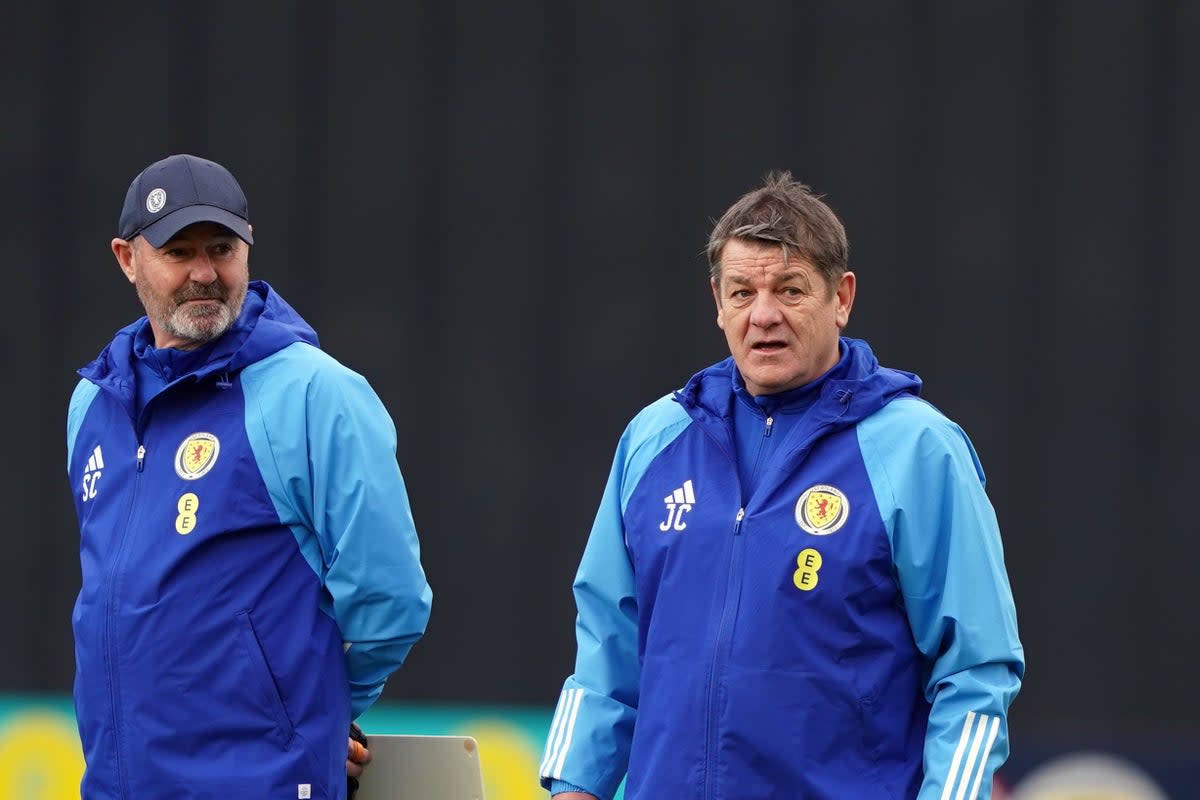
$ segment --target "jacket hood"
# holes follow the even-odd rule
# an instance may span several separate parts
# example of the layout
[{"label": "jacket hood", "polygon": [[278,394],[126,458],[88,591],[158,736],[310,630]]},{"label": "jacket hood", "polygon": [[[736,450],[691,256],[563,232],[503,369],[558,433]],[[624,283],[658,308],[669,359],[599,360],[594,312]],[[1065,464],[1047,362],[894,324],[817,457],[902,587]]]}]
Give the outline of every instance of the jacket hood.
[{"label": "jacket hood", "polygon": [[[319,347],[318,337],[313,329],[266,281],[250,281],[241,313],[229,330],[215,341],[189,353],[181,359],[188,367],[176,376],[201,380],[216,373],[225,374],[235,372],[268,356],[296,342],[304,342]],[[123,396],[132,394],[134,382],[133,360],[139,348],[152,340],[148,318],[144,316],[119,331],[98,357],[78,371],[81,376]]]},{"label": "jacket hood", "polygon": [[[868,344],[863,340],[841,337],[840,342],[841,355],[834,367],[817,380],[821,382],[820,395],[815,403],[813,421],[817,425],[831,423],[837,428],[852,425],[873,414],[893,399],[904,394],[919,395],[922,383],[919,377],[913,373],[881,366]],[[732,417],[736,383],[740,378],[733,358],[729,357],[695,374],[674,397],[696,421],[724,422]]]}]

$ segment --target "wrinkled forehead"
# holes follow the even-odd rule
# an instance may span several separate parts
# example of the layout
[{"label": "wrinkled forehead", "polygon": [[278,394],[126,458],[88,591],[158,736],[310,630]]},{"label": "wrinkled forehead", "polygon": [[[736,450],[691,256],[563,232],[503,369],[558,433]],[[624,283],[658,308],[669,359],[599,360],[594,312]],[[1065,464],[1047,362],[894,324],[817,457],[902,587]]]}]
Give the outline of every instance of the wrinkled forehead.
[{"label": "wrinkled forehead", "polygon": [[817,274],[816,267],[795,248],[778,242],[740,238],[730,240],[722,249],[720,256],[721,275],[732,281],[745,282],[751,280],[784,280],[794,278],[812,280]]}]

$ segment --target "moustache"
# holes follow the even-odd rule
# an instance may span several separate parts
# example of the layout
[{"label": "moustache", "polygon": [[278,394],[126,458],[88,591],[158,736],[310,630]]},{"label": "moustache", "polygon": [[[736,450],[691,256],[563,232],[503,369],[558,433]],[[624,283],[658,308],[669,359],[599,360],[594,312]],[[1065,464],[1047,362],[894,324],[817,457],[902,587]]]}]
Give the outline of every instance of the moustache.
[{"label": "moustache", "polygon": [[216,300],[224,302],[226,298],[225,292],[219,286],[213,285],[205,286],[196,284],[188,287],[177,293],[174,297],[176,304],[180,305],[186,302],[194,300]]}]

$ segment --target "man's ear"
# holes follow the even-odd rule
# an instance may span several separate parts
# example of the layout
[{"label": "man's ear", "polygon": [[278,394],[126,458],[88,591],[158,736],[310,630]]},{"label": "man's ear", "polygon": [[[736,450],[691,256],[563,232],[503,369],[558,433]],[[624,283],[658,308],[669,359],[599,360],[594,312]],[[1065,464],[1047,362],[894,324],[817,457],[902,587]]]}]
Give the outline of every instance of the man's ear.
[{"label": "man's ear", "polygon": [[114,238],[111,243],[111,248],[119,267],[131,283],[135,283],[136,275],[133,263],[134,257],[134,246],[132,242],[119,238]]},{"label": "man's ear", "polygon": [[847,271],[841,275],[836,288],[837,301],[836,320],[839,329],[844,329],[847,325],[854,301],[856,292],[856,277],[853,272]]},{"label": "man's ear", "polygon": [[723,313],[718,280],[712,277],[710,284],[717,310],[717,327],[723,330]]}]

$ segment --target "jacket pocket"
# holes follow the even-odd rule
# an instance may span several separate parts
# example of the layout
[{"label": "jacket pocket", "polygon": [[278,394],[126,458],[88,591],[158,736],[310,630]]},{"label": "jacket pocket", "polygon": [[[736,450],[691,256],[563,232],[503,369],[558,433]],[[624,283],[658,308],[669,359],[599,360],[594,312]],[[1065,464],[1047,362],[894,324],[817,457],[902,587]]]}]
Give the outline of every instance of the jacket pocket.
[{"label": "jacket pocket", "polygon": [[295,734],[295,729],[288,715],[248,609],[236,614],[240,639],[246,654],[246,670],[252,685],[246,688],[252,693],[263,711],[275,724],[274,732],[278,745],[284,748],[288,747]]}]

